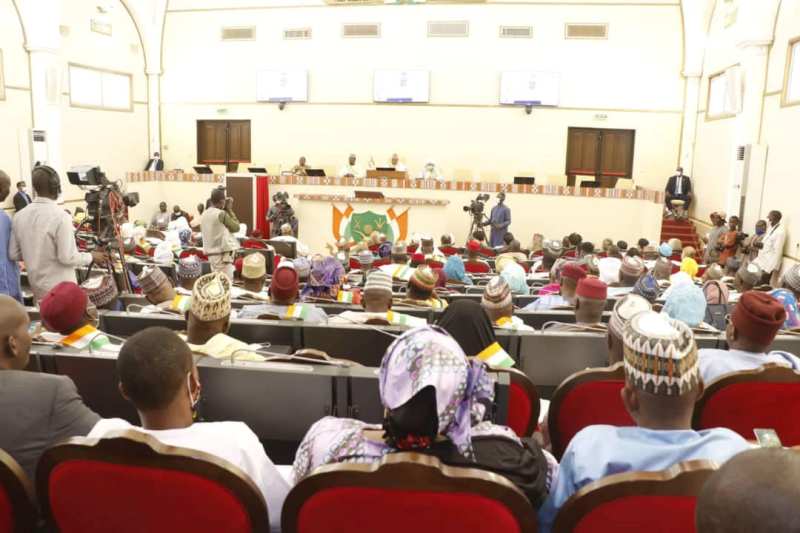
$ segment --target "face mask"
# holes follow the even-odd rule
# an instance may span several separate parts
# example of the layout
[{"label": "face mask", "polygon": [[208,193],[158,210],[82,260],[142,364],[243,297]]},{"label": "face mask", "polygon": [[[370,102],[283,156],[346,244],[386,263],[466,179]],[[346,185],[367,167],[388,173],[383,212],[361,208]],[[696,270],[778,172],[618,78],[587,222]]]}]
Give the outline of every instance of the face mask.
[{"label": "face mask", "polygon": [[766,231],[765,229],[756,229],[756,235],[763,235]]}]

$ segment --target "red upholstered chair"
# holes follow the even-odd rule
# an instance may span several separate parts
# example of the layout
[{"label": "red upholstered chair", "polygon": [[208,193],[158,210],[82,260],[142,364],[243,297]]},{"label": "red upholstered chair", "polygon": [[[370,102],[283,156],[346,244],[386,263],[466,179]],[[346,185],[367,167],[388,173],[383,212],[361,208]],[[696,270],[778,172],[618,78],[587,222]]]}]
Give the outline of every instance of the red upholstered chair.
[{"label": "red upholstered chair", "polygon": [[373,245],[369,245],[368,248],[373,254],[377,254],[380,246],[379,244],[375,244]]},{"label": "red upholstered chair", "polygon": [[413,453],[396,453],[385,456],[380,462],[368,464],[338,464],[323,466],[295,486],[288,495],[282,511],[282,533],[347,533],[361,531],[379,531],[383,533],[407,533],[411,531],[445,533],[519,533],[536,531],[536,514],[521,491],[503,477],[477,469],[448,467],[432,456]]},{"label": "red upholstered chair", "polygon": [[677,464],[667,470],[654,472],[630,472],[612,475],[584,486],[563,505],[556,517],[553,529],[554,533],[691,533],[695,531],[695,513],[696,499],[703,485],[717,467],[713,461],[695,460]]},{"label": "red upholstered chair", "polygon": [[244,533],[269,531],[267,508],[261,493],[247,475],[233,465],[214,456],[197,451],[163,445],[149,435],[130,430],[115,432],[103,439],[73,438],[46,451],[41,458],[37,470],[37,492],[44,517],[51,529],[66,533],[75,533],[88,531],[170,533],[178,531],[203,532],[231,532]]},{"label": "red upholstered chair", "polygon": [[435,269],[442,269],[444,265],[441,262],[433,260],[434,259],[430,259],[426,261],[426,263],[430,268]]},{"label": "red upholstered chair", "polygon": [[465,271],[469,273],[491,273],[491,268],[489,264],[483,261],[465,261]]},{"label": "red upholstered chair", "polygon": [[204,261],[208,261],[208,256],[200,250],[196,248],[191,248],[183,250],[180,254],[181,259],[191,256],[196,256],[199,260]]},{"label": "red upholstered chair", "polygon": [[493,248],[482,247],[479,251],[480,254],[487,257],[494,257],[496,256],[496,252]]},{"label": "red upholstered chair", "polygon": [[349,269],[352,270],[360,270],[362,266],[360,262],[357,258],[351,257],[349,259]]},{"label": "red upholstered chair", "polygon": [[509,374],[510,378],[507,424],[519,437],[528,437],[532,436],[537,427],[540,413],[540,396],[534,384],[527,375],[516,369],[493,368],[493,372],[504,372]]},{"label": "red upholstered chair", "polygon": [[800,373],[789,368],[773,365],[767,365],[758,369],[732,373],[708,384],[703,394],[696,404],[693,419],[693,428],[698,429],[721,427],[729,428],[749,440],[754,440],[753,428],[770,428],[775,430],[785,447],[800,445],[800,426],[797,422],[800,417]]},{"label": "red upholstered chair", "polygon": [[37,518],[34,502],[33,487],[30,481],[18,463],[4,451],[0,450],[0,533],[26,533],[35,530]]},{"label": "red upholstered chair", "polygon": [[619,426],[631,426],[636,425],[625,408],[620,395],[625,380],[623,363],[621,362],[607,368],[594,368],[575,373],[564,380],[554,392],[548,414],[548,429],[554,455],[560,459],[569,443],[576,433],[589,425],[604,424]]},{"label": "red upholstered chair", "polygon": [[243,241],[242,247],[246,249],[268,249],[267,243],[263,241],[258,239],[250,238]]},{"label": "red upholstered chair", "polygon": [[457,248],[452,246],[443,246],[439,248],[442,253],[447,257],[448,257],[452,255],[458,255],[462,253],[462,249]]},{"label": "red upholstered chair", "polygon": [[407,254],[411,254],[415,253],[417,249],[417,245],[409,245],[408,247],[407,245],[406,252]]}]

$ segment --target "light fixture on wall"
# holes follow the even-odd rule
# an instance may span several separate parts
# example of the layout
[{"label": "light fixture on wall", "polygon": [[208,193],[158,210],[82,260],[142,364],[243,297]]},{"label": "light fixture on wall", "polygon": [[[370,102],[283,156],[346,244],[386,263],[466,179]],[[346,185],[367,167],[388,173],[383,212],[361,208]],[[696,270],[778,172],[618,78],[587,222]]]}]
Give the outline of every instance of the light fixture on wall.
[{"label": "light fixture on wall", "polygon": [[531,105],[526,105],[525,108],[525,112],[527,115],[531,115],[533,110],[533,106]]},{"label": "light fixture on wall", "polygon": [[285,109],[286,105],[286,101],[281,101],[278,103],[278,107],[281,111]]}]

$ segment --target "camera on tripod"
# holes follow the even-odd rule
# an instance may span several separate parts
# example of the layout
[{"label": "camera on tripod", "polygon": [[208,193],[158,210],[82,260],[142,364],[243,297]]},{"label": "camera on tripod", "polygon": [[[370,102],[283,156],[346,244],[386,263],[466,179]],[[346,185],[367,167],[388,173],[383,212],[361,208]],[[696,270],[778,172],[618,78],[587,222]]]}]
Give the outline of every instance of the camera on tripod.
[{"label": "camera on tripod", "polygon": [[485,210],[485,202],[489,200],[490,197],[489,194],[483,193],[485,194],[479,194],[475,199],[471,200],[470,205],[462,207],[464,212],[469,212],[472,216],[477,217],[481,217]]},{"label": "camera on tripod", "polygon": [[101,245],[105,245],[113,241],[118,232],[117,228],[123,221],[125,208],[136,206],[139,202],[139,193],[123,193],[117,182],[111,182],[98,166],[85,165],[74,167],[67,172],[67,176],[70,183],[88,191],[85,195],[87,220]]}]

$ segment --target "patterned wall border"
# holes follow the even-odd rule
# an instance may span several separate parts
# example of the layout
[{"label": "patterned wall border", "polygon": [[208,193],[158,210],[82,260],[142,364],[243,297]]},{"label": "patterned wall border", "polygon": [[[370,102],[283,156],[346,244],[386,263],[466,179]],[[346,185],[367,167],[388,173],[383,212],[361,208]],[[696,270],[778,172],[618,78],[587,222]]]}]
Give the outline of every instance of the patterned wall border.
[{"label": "patterned wall border", "polygon": [[[313,177],[286,175],[268,177],[271,185],[328,186],[404,189],[455,191],[483,193],[494,193],[502,191],[515,194],[524,194],[641,200],[650,201],[662,205],[665,200],[665,192],[639,188],[631,189],[585,188],[556,185],[517,185],[508,183],[422,180],[405,180],[381,178],[377,179],[334,177]],[[142,172],[128,172],[125,177],[130,183],[154,181],[181,182],[224,183],[224,174],[208,174],[202,175],[179,172]]]},{"label": "patterned wall border", "polygon": [[309,194],[296,194],[293,196],[299,200],[346,203],[363,203],[382,204],[428,206],[444,206],[449,205],[450,201],[437,199],[385,197],[383,198],[356,198],[351,196],[339,195]]}]

